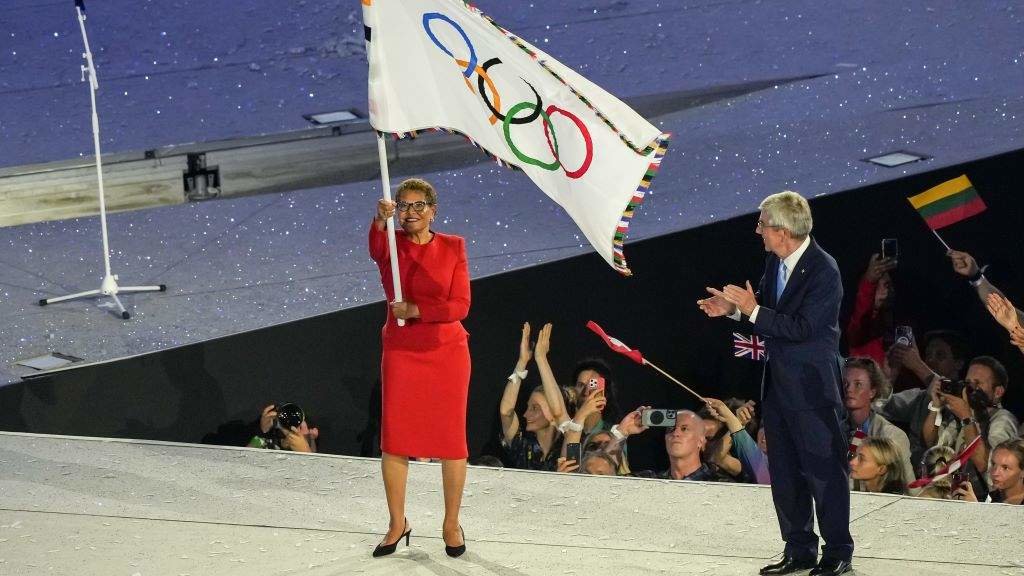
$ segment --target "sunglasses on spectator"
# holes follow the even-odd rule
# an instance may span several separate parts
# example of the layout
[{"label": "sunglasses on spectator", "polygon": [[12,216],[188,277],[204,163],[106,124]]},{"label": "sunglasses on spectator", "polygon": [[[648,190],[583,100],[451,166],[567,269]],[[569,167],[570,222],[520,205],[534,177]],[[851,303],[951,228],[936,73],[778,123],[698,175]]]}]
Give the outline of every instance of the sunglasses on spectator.
[{"label": "sunglasses on spectator", "polygon": [[422,201],[418,201],[410,203],[399,201],[396,205],[397,210],[400,212],[411,210],[416,213],[423,213],[428,206],[433,206],[433,203]]}]

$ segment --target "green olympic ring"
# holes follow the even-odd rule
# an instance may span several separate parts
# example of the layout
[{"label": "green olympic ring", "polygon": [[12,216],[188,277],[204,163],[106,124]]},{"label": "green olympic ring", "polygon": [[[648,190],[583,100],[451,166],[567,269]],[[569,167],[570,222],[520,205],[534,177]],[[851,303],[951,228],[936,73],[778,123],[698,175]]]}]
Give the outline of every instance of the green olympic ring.
[{"label": "green olympic ring", "polygon": [[[519,160],[525,163],[537,166],[549,171],[554,171],[560,168],[561,165],[558,156],[558,146],[556,134],[549,114],[539,107],[536,103],[525,101],[513,106],[505,115],[503,123],[503,131],[506,142],[513,153]],[[511,138],[510,127],[515,116],[518,112],[531,107],[535,112],[539,112],[547,128],[549,128],[553,142],[553,150],[555,158],[554,162],[550,163],[544,163],[543,161],[530,157],[523,153],[516,147]]]}]

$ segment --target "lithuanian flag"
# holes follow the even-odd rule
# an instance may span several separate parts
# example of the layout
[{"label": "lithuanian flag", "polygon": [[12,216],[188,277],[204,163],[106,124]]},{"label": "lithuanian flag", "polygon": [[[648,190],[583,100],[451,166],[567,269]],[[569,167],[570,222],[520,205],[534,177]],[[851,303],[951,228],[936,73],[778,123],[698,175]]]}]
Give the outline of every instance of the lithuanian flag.
[{"label": "lithuanian flag", "polygon": [[973,216],[986,210],[986,206],[965,174],[956,178],[938,185],[922,193],[908,198],[909,202],[921,215],[932,230],[937,230]]}]

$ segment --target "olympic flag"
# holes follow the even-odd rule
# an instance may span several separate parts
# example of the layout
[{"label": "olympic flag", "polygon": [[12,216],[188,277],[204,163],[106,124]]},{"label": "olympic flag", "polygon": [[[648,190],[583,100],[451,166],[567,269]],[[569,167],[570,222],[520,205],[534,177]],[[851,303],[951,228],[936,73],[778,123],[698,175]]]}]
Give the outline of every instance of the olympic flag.
[{"label": "olympic flag", "polygon": [[622,246],[635,208],[641,202],[661,162],[669,137],[613,96],[491,20],[474,7],[458,0],[362,0],[369,67],[369,108],[371,125],[378,131],[404,137],[426,130],[440,130],[465,136],[501,164],[520,168],[552,199],[564,208],[601,256],[618,271],[629,276]]}]

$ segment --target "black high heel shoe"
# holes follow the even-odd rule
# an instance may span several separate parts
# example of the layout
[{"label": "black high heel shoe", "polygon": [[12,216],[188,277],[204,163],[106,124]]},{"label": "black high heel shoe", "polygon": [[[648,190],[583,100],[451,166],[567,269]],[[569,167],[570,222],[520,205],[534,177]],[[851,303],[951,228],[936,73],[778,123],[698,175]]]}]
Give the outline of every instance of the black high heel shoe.
[{"label": "black high heel shoe", "polygon": [[373,557],[381,557],[393,554],[396,550],[398,545],[404,537],[407,548],[408,547],[411,534],[411,529],[408,528],[408,523],[406,519],[405,524],[406,530],[399,537],[396,541],[390,544],[378,544],[372,554]]},{"label": "black high heel shoe", "polygon": [[466,547],[464,531],[460,525],[460,531],[462,535],[463,543],[458,546],[453,546],[445,545],[445,553],[451,557],[456,558],[464,554],[466,550]]}]

